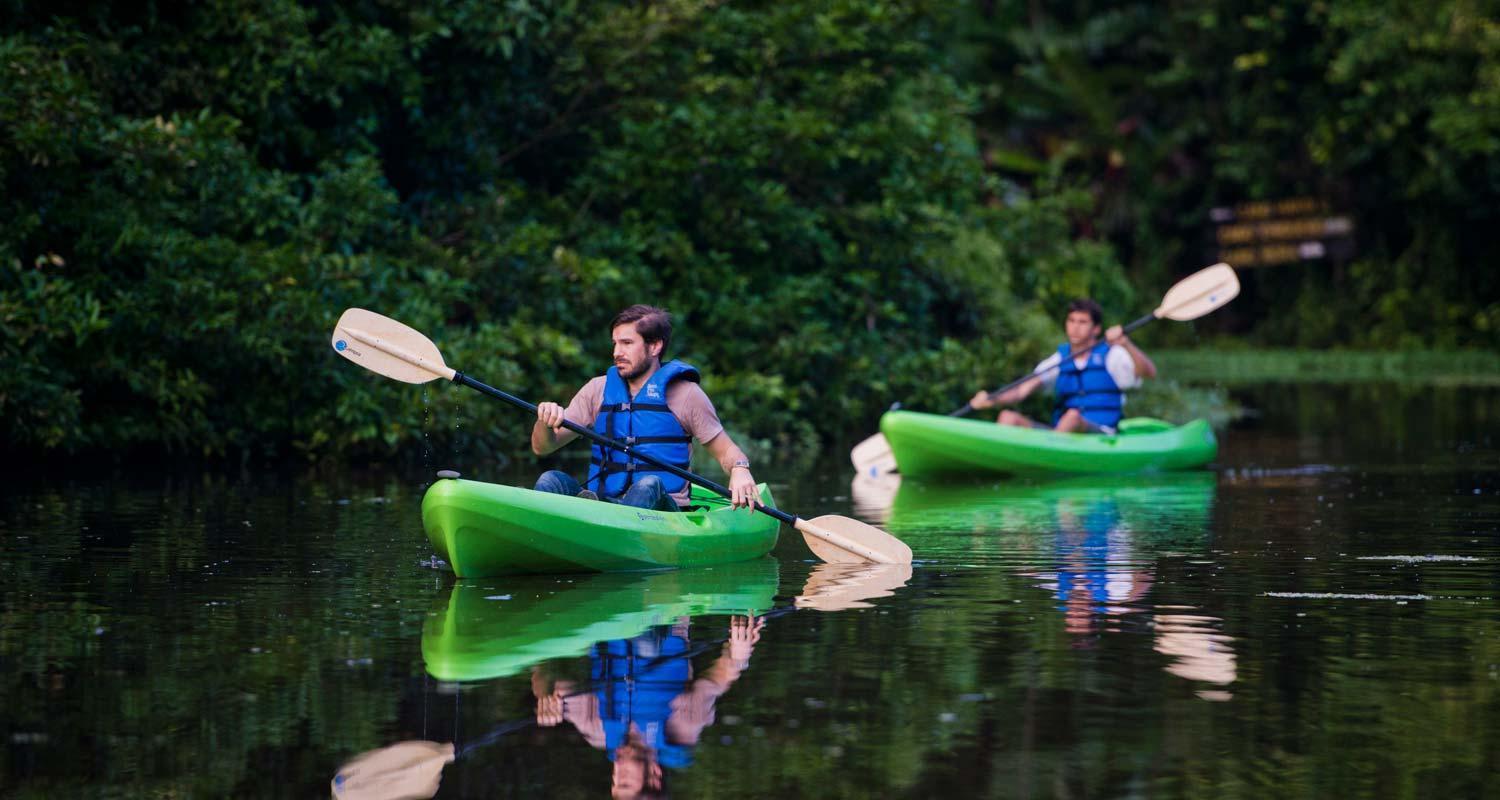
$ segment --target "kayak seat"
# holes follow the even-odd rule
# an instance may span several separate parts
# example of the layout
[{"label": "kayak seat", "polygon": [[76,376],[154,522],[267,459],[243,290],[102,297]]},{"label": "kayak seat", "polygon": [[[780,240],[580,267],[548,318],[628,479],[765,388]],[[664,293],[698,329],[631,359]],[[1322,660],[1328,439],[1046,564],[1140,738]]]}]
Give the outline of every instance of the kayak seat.
[{"label": "kayak seat", "polygon": [[1171,423],[1157,418],[1145,417],[1135,417],[1122,420],[1117,427],[1117,433],[1124,434],[1155,433],[1170,430],[1176,427]]}]

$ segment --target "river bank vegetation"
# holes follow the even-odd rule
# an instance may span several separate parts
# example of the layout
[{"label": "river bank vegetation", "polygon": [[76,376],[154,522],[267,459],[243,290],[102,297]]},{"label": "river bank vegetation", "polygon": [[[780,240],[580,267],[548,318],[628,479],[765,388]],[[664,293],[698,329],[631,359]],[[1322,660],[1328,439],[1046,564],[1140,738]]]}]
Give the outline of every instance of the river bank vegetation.
[{"label": "river bank vegetation", "polygon": [[[1245,271],[1246,294],[1205,330],[1256,344],[1321,348],[1491,348],[1500,343],[1500,277],[1490,268],[1500,175],[1500,33],[1489,5],[1451,0],[1415,9],[1388,2],[1338,0],[1259,11],[1223,0],[1181,9],[1154,4],[865,2],[803,3],[345,3],[217,1],[180,6],[8,2],[0,46],[0,342],[0,441],[18,450],[316,458],[406,452],[425,435],[503,452],[523,447],[527,419],[508,408],[383,381],[339,361],[325,341],[344,307],[367,306],[428,332],[453,366],[526,398],[562,400],[606,363],[607,321],[624,304],[652,300],[677,312],[675,355],[699,365],[724,418],[750,439],[805,450],[872,425],[889,403],[947,411],[982,385],[1007,381],[1056,345],[1060,307],[1071,295],[1092,294],[1121,322],[1147,311],[1172,279],[1212,261],[1209,208],[1251,200],[1315,194],[1358,221],[1355,257]],[[1140,334],[1144,345],[1191,346],[1199,329],[1164,322]]]}]

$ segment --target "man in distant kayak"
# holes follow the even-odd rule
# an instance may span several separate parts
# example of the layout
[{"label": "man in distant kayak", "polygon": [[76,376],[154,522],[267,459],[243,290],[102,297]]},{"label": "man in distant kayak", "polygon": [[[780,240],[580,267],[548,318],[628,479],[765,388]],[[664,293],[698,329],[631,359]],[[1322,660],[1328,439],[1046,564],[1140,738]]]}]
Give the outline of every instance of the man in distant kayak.
[{"label": "man in distant kayak", "polygon": [[[759,496],[748,458],[726,433],[710,400],[699,385],[699,371],[681,361],[660,362],[671,338],[671,317],[665,310],[647,305],[633,305],[618,313],[611,324],[614,364],[604,376],[593,378],[575,394],[566,409],[554,402],[540,402],[531,436],[532,450],[538,455],[550,454],[579,436],[561,426],[564,418],[629,446],[633,450],[688,470],[692,440],[702,443],[728,474],[733,506],[752,509]],[[582,486],[566,473],[551,469],[536,482],[536,491],[582,496],[644,508],[675,512],[689,503],[690,486],[686,480],[618,450],[594,444],[587,482]]]},{"label": "man in distant kayak", "polygon": [[1102,308],[1091,299],[1078,299],[1070,303],[1065,321],[1066,342],[1060,345],[1057,352],[1037,365],[1032,378],[1012,389],[994,396],[981,389],[971,400],[970,405],[975,409],[1015,405],[1042,387],[1052,388],[1056,395],[1051,426],[1044,425],[1012,410],[1003,410],[997,420],[1000,424],[1053,429],[1062,432],[1113,433],[1123,415],[1124,391],[1138,386],[1141,379],[1155,377],[1157,369],[1149,357],[1134,344],[1118,325],[1102,332]]}]

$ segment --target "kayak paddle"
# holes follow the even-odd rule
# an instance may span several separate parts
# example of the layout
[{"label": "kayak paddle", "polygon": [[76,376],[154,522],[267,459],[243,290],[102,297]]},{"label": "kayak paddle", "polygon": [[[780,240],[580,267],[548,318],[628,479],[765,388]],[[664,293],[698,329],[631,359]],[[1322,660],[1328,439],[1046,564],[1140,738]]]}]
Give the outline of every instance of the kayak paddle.
[{"label": "kayak paddle", "polygon": [[[537,406],[446,366],[438,348],[423,334],[395,320],[364,309],[350,308],[342,314],[331,337],[334,350],[344,357],[380,375],[418,385],[441,377],[477,390],[535,414]],[[831,563],[911,563],[911,549],[897,538],[873,526],[843,516],[825,515],[809,520],[757,503],[753,508],[801,531],[809,548],[820,558]],[[726,497],[732,496],[727,487],[638,451],[629,446],[565,419],[562,427],[604,446],[617,450]]]},{"label": "kayak paddle", "polygon": [[[1197,319],[1226,304],[1239,294],[1240,286],[1237,275],[1229,264],[1221,262],[1201,270],[1177,282],[1168,292],[1155,310],[1124,326],[1123,333],[1128,334],[1154,320],[1164,318],[1180,321]],[[896,471],[897,465],[889,444],[883,434],[876,433],[857,444],[851,451],[851,460],[859,475],[873,476]],[[1067,360],[1061,359],[1046,370],[1031,373],[988,393],[992,398],[1061,366]],[[948,416],[963,416],[974,409],[967,402],[961,409],[951,412]],[[1069,360],[1079,354],[1069,352]]]}]

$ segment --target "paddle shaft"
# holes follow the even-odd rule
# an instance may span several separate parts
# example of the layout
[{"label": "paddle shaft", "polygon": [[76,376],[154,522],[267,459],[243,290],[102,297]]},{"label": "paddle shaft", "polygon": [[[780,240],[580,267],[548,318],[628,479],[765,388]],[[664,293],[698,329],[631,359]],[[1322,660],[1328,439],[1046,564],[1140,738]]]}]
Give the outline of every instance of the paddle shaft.
[{"label": "paddle shaft", "polygon": [[[622,451],[633,458],[649,464],[726,497],[733,497],[730,489],[718,483],[660,460],[647,454],[634,450],[624,444],[564,418],[562,426],[567,429],[605,447]],[[538,406],[477,380],[459,371],[455,371],[452,381],[477,390],[535,414]],[[796,528],[799,517],[759,503],[754,503],[754,509]]]},{"label": "paddle shaft", "polygon": [[[989,393],[991,398],[1017,387],[1032,379],[1046,374],[1054,369],[1058,369],[1067,361],[1081,354],[1085,351],[1070,351],[1066,359],[1059,359],[1057,363],[1039,372],[1033,372],[1001,387]],[[1122,334],[1127,335],[1157,318],[1154,313],[1145,315],[1129,323],[1122,328]],[[963,407],[949,414],[949,416],[963,416],[974,410],[970,403],[966,403]]]}]

